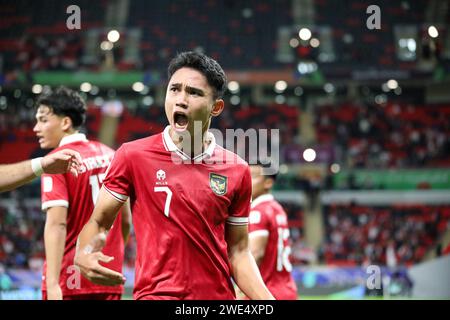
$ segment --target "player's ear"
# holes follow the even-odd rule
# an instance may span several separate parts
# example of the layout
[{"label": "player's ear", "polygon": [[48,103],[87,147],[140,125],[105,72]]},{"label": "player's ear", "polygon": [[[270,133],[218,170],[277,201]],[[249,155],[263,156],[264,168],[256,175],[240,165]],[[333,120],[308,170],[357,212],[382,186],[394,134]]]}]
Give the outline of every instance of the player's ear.
[{"label": "player's ear", "polygon": [[220,115],[224,108],[224,101],[221,99],[216,99],[214,103],[211,111],[211,115],[214,117]]},{"label": "player's ear", "polygon": [[266,190],[270,190],[273,187],[274,183],[274,179],[270,177],[266,177],[264,181],[264,187]]},{"label": "player's ear", "polygon": [[61,127],[63,131],[67,131],[73,126],[71,118],[67,116],[66,116],[62,118],[61,123]]}]

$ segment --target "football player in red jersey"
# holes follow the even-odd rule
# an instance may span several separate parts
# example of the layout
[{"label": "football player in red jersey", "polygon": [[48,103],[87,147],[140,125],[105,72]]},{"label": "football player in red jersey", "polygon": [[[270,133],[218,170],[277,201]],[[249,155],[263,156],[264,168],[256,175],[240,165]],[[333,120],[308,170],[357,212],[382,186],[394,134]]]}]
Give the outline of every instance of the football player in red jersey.
[{"label": "football player in red jersey", "polygon": [[252,185],[252,201],[249,219],[249,237],[251,251],[260,269],[262,277],[268,288],[277,300],[293,300],[297,299],[297,289],[296,284],[291,274],[292,268],[290,261],[290,254],[289,231],[287,215],[280,204],[276,201],[271,193],[272,188],[276,179],[276,175],[269,175],[265,173],[265,166],[261,164],[251,165]]},{"label": "football player in red jersey", "polygon": [[[69,148],[78,152],[82,158],[82,162],[78,172],[78,177],[68,174],[42,174],[41,182],[42,210],[46,212],[46,217],[44,237],[46,260],[44,267],[42,286],[43,300],[76,299],[121,299],[123,286],[112,287],[99,284],[94,284],[81,277],[80,271],[73,264],[77,236],[90,217],[105,173],[114,153],[112,149],[96,141],[89,141],[79,130],[85,119],[86,106],[80,95],[64,86],[55,90],[47,92],[40,95],[37,102],[36,123],[34,131],[39,140],[40,147],[44,149],[53,149],[52,154],[64,148]],[[105,253],[115,257],[114,261],[104,261],[111,269],[121,272],[124,253],[124,243],[128,236],[130,225],[130,214],[128,210],[122,210],[121,218],[117,219],[108,235],[104,249]]]},{"label": "football player in red jersey", "polygon": [[101,246],[100,234],[110,229],[119,207],[129,198],[131,202],[137,247],[134,294],[134,299],[236,299],[232,279],[250,299],[274,299],[262,280],[257,266],[248,246],[248,218],[251,196],[251,178],[248,164],[236,155],[216,144],[214,136],[208,131],[212,117],[219,116],[225,105],[221,98],[226,88],[226,77],[220,65],[208,56],[192,52],[182,52],[169,63],[165,110],[169,124],[163,132],[146,138],[123,144],[117,151],[109,169],[91,218],[79,236],[75,263],[80,267],[82,274],[92,281],[108,283],[113,285],[123,283],[123,275],[101,266],[98,262],[111,258],[98,251]]}]

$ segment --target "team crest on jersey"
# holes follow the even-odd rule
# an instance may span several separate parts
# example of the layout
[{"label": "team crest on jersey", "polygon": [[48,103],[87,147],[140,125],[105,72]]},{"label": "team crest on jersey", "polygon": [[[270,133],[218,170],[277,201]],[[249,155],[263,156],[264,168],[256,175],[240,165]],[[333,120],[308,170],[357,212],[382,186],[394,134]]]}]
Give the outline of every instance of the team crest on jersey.
[{"label": "team crest on jersey", "polygon": [[227,177],[212,173],[210,173],[210,177],[209,182],[210,182],[210,186],[213,192],[218,195],[224,195],[227,191]]}]

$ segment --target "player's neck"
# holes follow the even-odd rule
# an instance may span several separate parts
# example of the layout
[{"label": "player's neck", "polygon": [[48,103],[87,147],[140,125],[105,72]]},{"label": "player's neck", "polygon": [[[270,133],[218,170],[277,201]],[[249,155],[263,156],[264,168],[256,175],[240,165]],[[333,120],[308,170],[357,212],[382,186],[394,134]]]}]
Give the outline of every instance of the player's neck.
[{"label": "player's neck", "polygon": [[[170,136],[172,140],[177,147],[188,155],[192,158],[203,153],[207,149],[211,142],[207,137],[208,133],[207,127],[206,130],[200,134],[196,135],[192,135],[188,133],[186,134],[180,134],[171,129],[170,130]],[[200,136],[203,138],[196,138]]]}]

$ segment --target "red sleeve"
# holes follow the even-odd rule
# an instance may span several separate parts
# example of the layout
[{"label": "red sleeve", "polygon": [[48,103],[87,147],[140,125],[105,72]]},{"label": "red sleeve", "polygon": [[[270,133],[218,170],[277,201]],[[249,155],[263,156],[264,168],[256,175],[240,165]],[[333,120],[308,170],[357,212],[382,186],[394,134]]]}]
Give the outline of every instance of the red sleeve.
[{"label": "red sleeve", "polygon": [[67,182],[64,174],[43,174],[41,177],[41,190],[42,206],[42,210],[44,211],[51,207],[69,207],[69,198],[68,193]]},{"label": "red sleeve", "polygon": [[121,146],[115,153],[113,158],[106,172],[106,176],[103,182],[103,187],[117,200],[121,202],[125,202],[128,198],[131,192],[131,186],[129,169],[127,163],[127,153],[125,147]]},{"label": "red sleeve", "polygon": [[248,217],[250,209],[251,195],[252,189],[250,169],[248,165],[247,165],[244,172],[241,183],[240,182],[239,187],[236,191],[233,201],[230,206],[229,212],[229,216],[226,223],[237,225],[248,225]]}]

